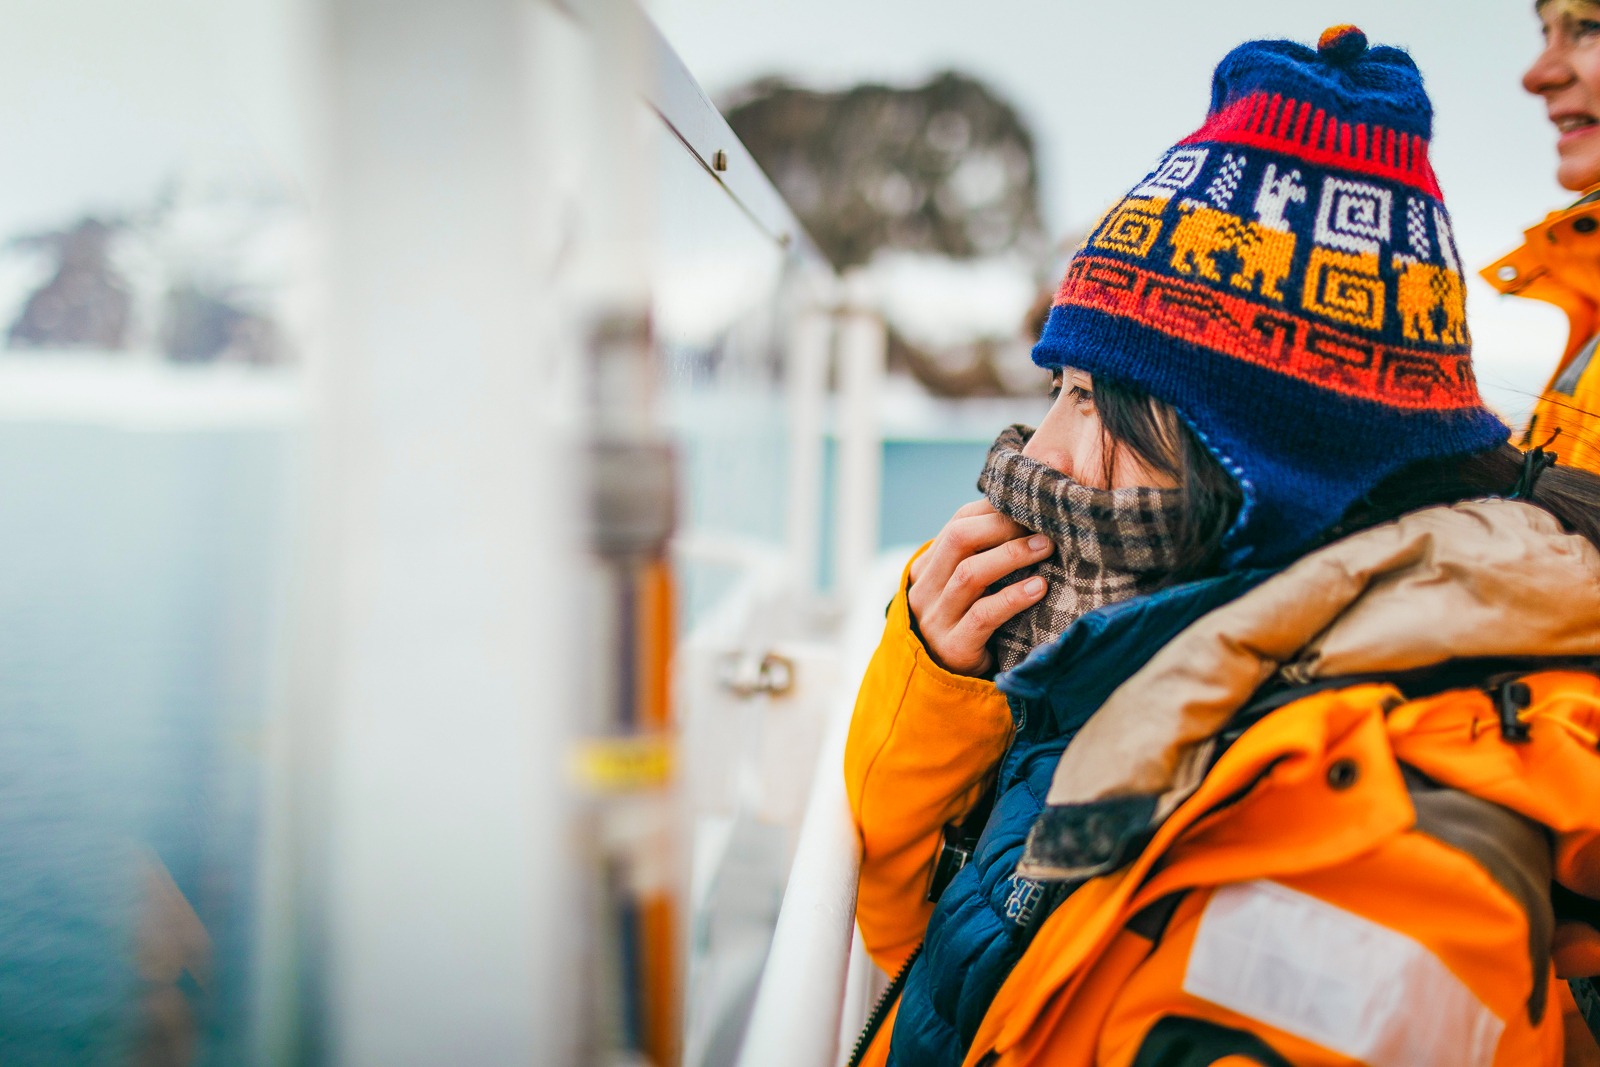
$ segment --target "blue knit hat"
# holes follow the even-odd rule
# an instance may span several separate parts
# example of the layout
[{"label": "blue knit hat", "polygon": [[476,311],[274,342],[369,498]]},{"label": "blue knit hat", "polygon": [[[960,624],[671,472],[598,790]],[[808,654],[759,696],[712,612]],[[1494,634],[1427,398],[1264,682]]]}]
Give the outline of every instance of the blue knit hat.
[{"label": "blue knit hat", "polygon": [[1414,61],[1399,48],[1371,47],[1355,26],[1326,31],[1316,51],[1290,41],[1251,41],[1230,52],[1215,69],[1209,117],[1098,223],[1070,264],[1033,359],[1042,367],[1068,366],[1137,386],[1175,408],[1243,488],[1244,507],[1224,543],[1227,565],[1270,564],[1292,557],[1387,475],[1415,460],[1481,451],[1506,441],[1510,430],[1482,405],[1472,369],[1463,277],[1448,215],[1427,155],[1433,112]]}]

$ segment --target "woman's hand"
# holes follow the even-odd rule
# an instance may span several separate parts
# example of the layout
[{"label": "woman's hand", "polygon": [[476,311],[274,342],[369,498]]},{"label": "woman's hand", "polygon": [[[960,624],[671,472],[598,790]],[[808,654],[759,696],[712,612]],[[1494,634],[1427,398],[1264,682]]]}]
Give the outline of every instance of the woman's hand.
[{"label": "woman's hand", "polygon": [[911,564],[908,602],[927,649],[944,668],[960,675],[983,676],[994,664],[987,643],[996,628],[1042,598],[1046,590],[1045,580],[1036,576],[984,597],[986,588],[1012,571],[1048,558],[1055,549],[1050,539],[1031,533],[982,500],[963,506],[943,529],[931,547]]}]

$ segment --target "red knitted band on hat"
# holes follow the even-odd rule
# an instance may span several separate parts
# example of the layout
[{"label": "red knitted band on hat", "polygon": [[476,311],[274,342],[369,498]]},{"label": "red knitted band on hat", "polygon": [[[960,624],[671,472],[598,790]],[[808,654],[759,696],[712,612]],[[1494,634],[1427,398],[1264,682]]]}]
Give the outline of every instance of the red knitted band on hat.
[{"label": "red knitted band on hat", "polygon": [[1344,122],[1309,103],[1262,92],[1243,97],[1211,116],[1199,130],[1179,143],[1185,145],[1207,142],[1254,146],[1296,157],[1308,163],[1351,170],[1407,184],[1437,198],[1443,197],[1427,155],[1427,143],[1423,138],[1375,125]]}]

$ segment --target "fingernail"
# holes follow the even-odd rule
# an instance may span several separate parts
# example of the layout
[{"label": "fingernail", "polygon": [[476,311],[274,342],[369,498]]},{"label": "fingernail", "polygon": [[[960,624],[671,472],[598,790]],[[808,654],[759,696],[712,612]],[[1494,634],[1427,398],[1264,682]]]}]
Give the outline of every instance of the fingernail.
[{"label": "fingernail", "polygon": [[1036,596],[1043,592],[1046,584],[1042,578],[1034,577],[1025,582],[1023,588],[1024,593],[1029,596]]},{"label": "fingernail", "polygon": [[1049,539],[1041,535],[1035,535],[1028,540],[1028,548],[1033,551],[1042,551],[1050,544]]}]

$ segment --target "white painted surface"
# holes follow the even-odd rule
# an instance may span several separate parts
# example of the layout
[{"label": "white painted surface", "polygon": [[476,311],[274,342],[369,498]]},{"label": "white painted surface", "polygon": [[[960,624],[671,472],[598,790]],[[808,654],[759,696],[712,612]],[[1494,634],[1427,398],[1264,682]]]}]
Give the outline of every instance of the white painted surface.
[{"label": "white painted surface", "polygon": [[552,359],[530,238],[543,226],[536,144],[531,137],[524,0],[332,0],[328,6],[328,143],[333,332],[315,424],[319,472],[308,632],[314,657],[309,716],[328,746],[326,847],[328,1039],[334,1062],[352,1067],[454,1064],[552,1064],[572,1062],[577,964],[571,952],[575,902],[564,898],[562,751],[572,711],[569,584],[577,556],[571,464],[540,415]]}]

